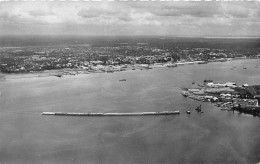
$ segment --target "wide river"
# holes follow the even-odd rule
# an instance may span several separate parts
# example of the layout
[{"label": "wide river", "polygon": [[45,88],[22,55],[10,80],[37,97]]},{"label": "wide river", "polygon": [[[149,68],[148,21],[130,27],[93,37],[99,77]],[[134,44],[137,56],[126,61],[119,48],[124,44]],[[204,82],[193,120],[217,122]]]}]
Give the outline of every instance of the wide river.
[{"label": "wide river", "polygon": [[[56,163],[64,164],[79,163],[109,163],[113,164],[140,163],[250,163],[260,162],[260,118],[221,110],[209,103],[199,102],[183,97],[180,93],[182,87],[195,87],[205,79],[211,79],[216,82],[235,82],[240,85],[245,83],[252,84],[260,84],[260,59],[242,60],[220,63],[211,63],[203,65],[193,65],[179,66],[175,68],[161,68],[149,70],[141,70],[113,73],[101,73],[71,76],[66,76],[62,78],[50,77],[15,79],[0,80],[0,163],[23,163],[27,164]],[[162,111],[166,110],[179,110],[182,114],[169,116],[103,117],[78,117],[44,116],[40,115],[43,111],[76,112],[131,112]],[[198,114],[194,109],[201,104],[204,114]],[[191,116],[186,114],[186,110],[192,110]],[[118,81],[124,78],[128,81]]]}]

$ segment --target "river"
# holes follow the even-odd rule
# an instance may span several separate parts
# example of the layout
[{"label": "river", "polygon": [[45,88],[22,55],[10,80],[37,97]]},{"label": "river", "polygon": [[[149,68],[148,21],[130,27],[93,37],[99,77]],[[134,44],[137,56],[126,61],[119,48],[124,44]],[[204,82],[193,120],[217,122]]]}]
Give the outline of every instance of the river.
[{"label": "river", "polygon": [[[260,84],[260,59],[240,60],[230,62],[189,65],[172,68],[161,68],[149,70],[140,70],[112,73],[100,73],[71,76],[66,76],[62,78],[49,77],[0,80],[0,163],[24,163],[28,164],[53,163],[69,164],[74,163],[109,163],[113,164],[130,163],[253,163],[260,162],[260,118],[248,115],[223,111],[209,103],[195,101],[184,97],[180,93],[182,87],[195,87],[205,79],[210,79],[216,82],[235,82],[240,85],[245,84]],[[40,112],[133,112],[164,111],[166,110],[179,110],[181,115],[163,116],[113,117],[78,117],[42,116]],[[194,109],[201,104],[204,114],[198,114]],[[185,110],[191,110],[191,114],[187,115]],[[124,78],[128,81],[118,81]]]}]

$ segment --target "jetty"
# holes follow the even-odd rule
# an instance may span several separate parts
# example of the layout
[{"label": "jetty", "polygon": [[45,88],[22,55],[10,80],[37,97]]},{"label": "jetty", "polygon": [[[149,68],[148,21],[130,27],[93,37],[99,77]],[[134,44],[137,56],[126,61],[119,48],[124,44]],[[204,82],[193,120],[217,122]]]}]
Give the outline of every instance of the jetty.
[{"label": "jetty", "polygon": [[70,113],[64,112],[45,112],[41,113],[41,115],[45,115],[62,116],[141,116],[158,115],[176,115],[181,113],[178,111],[162,111],[160,112],[143,112],[127,113],[72,113],[68,112]]}]

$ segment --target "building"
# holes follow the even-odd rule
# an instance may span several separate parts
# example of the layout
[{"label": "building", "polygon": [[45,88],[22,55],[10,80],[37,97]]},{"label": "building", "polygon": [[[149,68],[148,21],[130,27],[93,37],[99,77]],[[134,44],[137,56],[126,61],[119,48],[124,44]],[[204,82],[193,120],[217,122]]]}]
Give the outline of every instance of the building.
[{"label": "building", "polygon": [[260,98],[260,85],[254,85],[246,87],[246,89],[253,97],[254,98],[259,100]]}]

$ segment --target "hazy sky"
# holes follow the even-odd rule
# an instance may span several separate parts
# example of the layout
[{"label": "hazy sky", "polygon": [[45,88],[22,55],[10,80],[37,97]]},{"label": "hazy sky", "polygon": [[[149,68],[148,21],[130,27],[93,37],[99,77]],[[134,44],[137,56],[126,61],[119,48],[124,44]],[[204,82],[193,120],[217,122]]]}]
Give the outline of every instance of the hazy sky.
[{"label": "hazy sky", "polygon": [[61,34],[107,35],[159,35],[212,36],[260,36],[260,2],[219,2],[221,1],[213,2],[114,2],[102,1],[100,2],[0,2],[0,34]]}]

